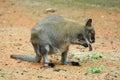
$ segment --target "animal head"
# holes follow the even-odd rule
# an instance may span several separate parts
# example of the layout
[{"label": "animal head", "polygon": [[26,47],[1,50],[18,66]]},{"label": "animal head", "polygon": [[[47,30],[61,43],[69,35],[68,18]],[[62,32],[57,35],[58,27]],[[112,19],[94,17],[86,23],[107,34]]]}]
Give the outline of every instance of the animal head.
[{"label": "animal head", "polygon": [[85,25],[85,31],[84,32],[85,36],[90,43],[94,43],[95,41],[95,31],[92,25],[92,19],[87,19]]}]

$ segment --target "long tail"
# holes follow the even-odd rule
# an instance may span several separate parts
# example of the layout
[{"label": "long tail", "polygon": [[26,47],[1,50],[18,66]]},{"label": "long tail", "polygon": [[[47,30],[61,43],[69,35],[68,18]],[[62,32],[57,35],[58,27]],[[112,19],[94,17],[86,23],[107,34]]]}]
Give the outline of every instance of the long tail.
[{"label": "long tail", "polygon": [[19,59],[24,61],[33,62],[40,62],[41,59],[40,58],[42,57],[38,56],[26,55],[14,55],[16,54],[9,56],[14,59]]}]

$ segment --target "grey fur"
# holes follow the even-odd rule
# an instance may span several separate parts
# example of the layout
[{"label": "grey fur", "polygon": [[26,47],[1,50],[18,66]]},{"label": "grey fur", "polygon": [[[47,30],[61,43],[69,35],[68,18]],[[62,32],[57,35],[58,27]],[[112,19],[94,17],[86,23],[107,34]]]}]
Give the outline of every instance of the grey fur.
[{"label": "grey fur", "polygon": [[91,51],[92,49],[91,44],[89,43],[93,43],[95,40],[95,34],[94,27],[93,29],[91,22],[92,24],[92,19],[88,19],[86,23],[84,24],[82,24],[76,21],[70,19],[64,18],[61,16],[56,15],[52,15],[44,19],[34,27],[32,28],[31,33],[31,42],[34,48],[36,55],[36,56],[32,57],[34,56],[20,55],[11,55],[11,58],[19,59],[27,61],[38,62],[40,61],[43,56],[44,66],[50,66],[48,65],[49,61],[48,58],[48,54],[58,53],[62,53],[62,57],[61,60],[62,64],[68,64],[67,54],[69,47],[69,45],[75,43],[75,44],[79,44],[84,46],[84,44],[88,44],[87,45]]}]

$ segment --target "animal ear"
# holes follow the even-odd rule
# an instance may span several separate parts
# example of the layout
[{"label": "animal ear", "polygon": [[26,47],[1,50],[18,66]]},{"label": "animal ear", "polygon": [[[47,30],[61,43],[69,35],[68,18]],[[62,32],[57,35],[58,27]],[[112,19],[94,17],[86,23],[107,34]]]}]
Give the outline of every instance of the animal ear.
[{"label": "animal ear", "polygon": [[92,19],[87,19],[86,22],[86,26],[91,26],[92,24]]}]

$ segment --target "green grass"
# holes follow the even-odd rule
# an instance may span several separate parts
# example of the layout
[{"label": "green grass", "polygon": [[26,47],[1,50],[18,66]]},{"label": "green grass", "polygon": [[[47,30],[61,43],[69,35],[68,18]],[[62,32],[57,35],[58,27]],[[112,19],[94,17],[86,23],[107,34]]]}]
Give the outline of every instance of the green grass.
[{"label": "green grass", "polygon": [[101,7],[119,7],[120,9],[120,0],[77,0],[75,1],[80,2],[84,4],[95,5],[99,5]]},{"label": "green grass", "polygon": [[96,61],[98,59],[103,58],[103,55],[98,53],[92,53],[91,56],[85,56],[81,57],[81,59],[79,60],[84,61],[91,60]]},{"label": "green grass", "polygon": [[[19,1],[12,0],[10,1],[14,3],[15,2],[14,6],[19,8],[20,7],[27,7],[25,6],[30,7],[32,7],[30,11],[34,10],[32,11],[34,12],[38,12],[43,9],[44,11],[44,8],[49,8],[49,7],[53,8],[57,8],[58,10],[61,9],[61,10],[65,8],[78,9],[89,10],[93,9],[92,10],[96,9],[98,10],[113,11],[118,13],[119,11],[120,13],[120,0],[17,0]],[[23,1],[24,1],[24,5],[23,2]]]},{"label": "green grass", "polygon": [[102,54],[94,53],[91,55],[91,59],[97,59],[102,58]]},{"label": "green grass", "polygon": [[91,8],[96,7],[94,8],[99,7],[105,8],[106,7],[107,8],[116,7],[120,8],[120,0],[35,0],[40,2],[42,2],[40,1],[52,4],[54,6],[55,5],[65,7],[75,7],[80,8],[83,7],[81,8],[86,7]]},{"label": "green grass", "polygon": [[98,67],[94,67],[92,66],[85,71],[85,75],[87,75],[89,73],[100,73],[105,67],[103,64]]}]

